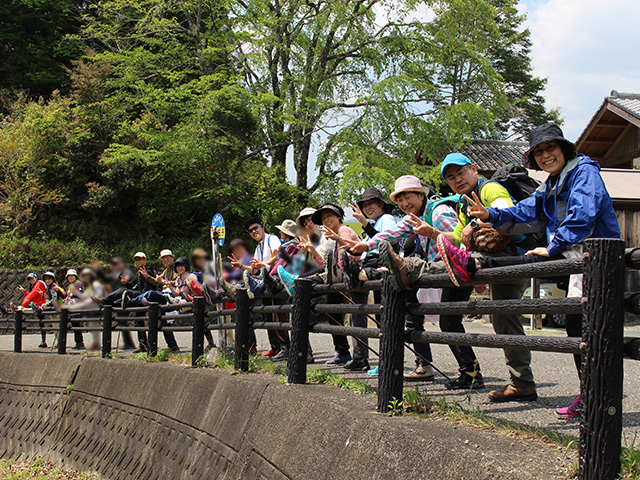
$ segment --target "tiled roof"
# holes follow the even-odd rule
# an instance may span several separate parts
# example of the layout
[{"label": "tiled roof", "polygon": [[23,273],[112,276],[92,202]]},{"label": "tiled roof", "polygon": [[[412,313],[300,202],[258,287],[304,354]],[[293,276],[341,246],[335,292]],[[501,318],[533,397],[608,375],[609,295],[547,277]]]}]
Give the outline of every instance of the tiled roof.
[{"label": "tiled roof", "polygon": [[640,118],[640,94],[619,93],[614,90],[611,92],[611,96],[607,97],[607,100],[613,105],[617,106],[625,111],[631,115],[635,116],[636,118]]},{"label": "tiled roof", "polygon": [[463,148],[461,152],[477,165],[478,169],[483,172],[493,172],[502,166],[511,163],[521,164],[523,156],[528,148],[528,142],[505,141],[493,140],[484,140],[476,139],[469,145]]}]

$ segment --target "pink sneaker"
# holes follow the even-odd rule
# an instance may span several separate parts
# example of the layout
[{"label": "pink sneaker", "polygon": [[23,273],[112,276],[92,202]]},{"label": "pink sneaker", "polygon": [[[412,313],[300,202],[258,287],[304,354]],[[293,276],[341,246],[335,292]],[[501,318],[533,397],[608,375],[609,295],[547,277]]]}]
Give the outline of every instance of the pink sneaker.
[{"label": "pink sneaker", "polygon": [[446,235],[440,234],[437,239],[437,247],[441,257],[445,265],[450,278],[454,285],[459,286],[470,279],[471,275],[467,268],[468,262],[471,255],[469,252],[460,249],[451,244]]},{"label": "pink sneaker", "polygon": [[578,396],[574,397],[573,402],[569,406],[556,409],[556,414],[561,417],[566,418],[575,418],[580,416],[581,412],[580,404],[581,402],[581,398],[579,394]]}]

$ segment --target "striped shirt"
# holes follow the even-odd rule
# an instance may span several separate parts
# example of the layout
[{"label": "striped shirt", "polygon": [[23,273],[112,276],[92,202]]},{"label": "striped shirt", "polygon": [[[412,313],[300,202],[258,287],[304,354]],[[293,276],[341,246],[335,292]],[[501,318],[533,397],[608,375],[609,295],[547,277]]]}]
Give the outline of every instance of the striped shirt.
[{"label": "striped shirt", "polygon": [[[408,223],[409,216],[406,216],[391,229],[377,234],[373,238],[366,241],[369,249],[375,248],[380,242],[387,241],[393,244],[405,239],[414,234],[413,230],[413,226]],[[434,209],[432,215],[432,226],[437,229],[443,232],[450,232],[454,230],[458,221],[456,213],[452,208],[445,204],[441,204]],[[426,237],[416,235],[417,242],[423,252],[427,251],[427,261],[432,262],[440,259],[439,253],[437,247],[437,242],[433,241]],[[429,210],[426,208],[420,218],[427,220],[425,213]]]}]

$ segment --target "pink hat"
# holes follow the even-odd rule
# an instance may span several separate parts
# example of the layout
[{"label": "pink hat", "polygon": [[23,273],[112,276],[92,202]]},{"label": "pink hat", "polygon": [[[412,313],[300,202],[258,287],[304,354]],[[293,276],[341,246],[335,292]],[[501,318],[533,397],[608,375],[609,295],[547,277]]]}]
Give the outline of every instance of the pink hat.
[{"label": "pink hat", "polygon": [[391,200],[394,202],[396,201],[396,196],[403,192],[414,192],[423,193],[427,196],[429,192],[429,188],[423,185],[421,181],[417,177],[410,175],[406,175],[398,178],[395,182],[395,189],[390,195]]}]

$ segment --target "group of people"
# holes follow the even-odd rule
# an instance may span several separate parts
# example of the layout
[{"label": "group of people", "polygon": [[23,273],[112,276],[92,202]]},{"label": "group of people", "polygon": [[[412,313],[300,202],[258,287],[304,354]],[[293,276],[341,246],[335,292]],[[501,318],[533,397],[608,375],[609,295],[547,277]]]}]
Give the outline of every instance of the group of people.
[{"label": "group of people", "polygon": [[[405,296],[407,304],[432,301],[451,302],[468,301],[474,289],[481,293],[488,288],[492,300],[521,299],[526,280],[472,287],[466,284],[479,269],[581,256],[582,242],[588,238],[620,238],[620,232],[613,206],[595,161],[576,152],[575,144],[566,139],[558,126],[550,122],[533,130],[524,160],[525,166],[547,172],[550,176],[528,197],[517,201],[503,183],[482,177],[471,160],[461,153],[448,154],[439,167],[444,181],[457,196],[439,198],[415,176],[407,175],[397,178],[389,203],[377,188],[368,188],[350,209],[363,228],[363,239],[345,223],[345,212],[338,204],[326,203],[317,208],[304,207],[295,220],[288,219],[276,226],[279,236],[269,233],[260,217],[251,217],[243,224],[255,247],[237,237],[228,244],[224,263],[211,262],[205,251],[197,248],[189,259],[180,256],[177,260],[169,249],[159,253],[165,269],[160,273],[147,266],[144,252],[134,254],[135,275],[118,256],[112,260],[109,277],[94,268],[67,271],[67,288],[60,288],[52,271],[44,274],[42,282],[33,274],[28,275],[29,289],[21,288],[25,296],[22,306],[39,312],[66,304],[77,305],[118,305],[125,309],[154,303],[178,305],[202,294],[212,304],[227,296],[234,301],[239,287],[245,288],[251,300],[269,305],[283,304],[293,292],[296,278],[306,278],[315,283],[345,282],[350,293],[328,293],[326,303],[367,303],[367,294],[358,288],[363,282],[387,276],[393,287]],[[488,393],[492,402],[533,401],[538,399],[529,350],[504,350],[510,381],[505,388]],[[333,335],[335,354],[326,364],[376,375],[379,369],[370,369],[368,339],[353,338],[351,346],[345,336]],[[476,390],[484,387],[480,363],[472,347],[450,345],[450,349],[459,366],[459,376],[447,383],[447,389]],[[404,374],[405,381],[430,381],[434,380],[433,358],[429,343],[414,343],[415,367]],[[490,317],[496,334],[525,335],[521,315],[501,314]],[[263,355],[282,362],[288,359],[289,337],[286,331],[268,330],[270,348]],[[447,272],[454,286],[439,289],[421,290],[414,286],[431,274]],[[438,317],[441,331],[465,333],[462,315],[446,314]],[[567,335],[581,337],[582,315],[567,315]],[[408,331],[424,331],[424,315],[406,314],[405,323]],[[569,405],[556,410],[561,417],[574,417],[580,414],[580,396]],[[379,317],[351,313],[351,326],[367,328],[369,320],[379,323]],[[582,275],[571,275],[568,296],[581,296]],[[343,326],[344,314],[325,314],[319,320]],[[172,332],[163,332],[171,350],[179,350]],[[265,321],[286,321],[282,313],[267,313]],[[147,349],[145,333],[140,331],[138,350]],[[76,348],[84,348],[82,334],[76,331]],[[257,354],[257,343],[253,335],[251,353]],[[391,214],[397,208],[404,214],[398,219]],[[575,365],[580,373],[581,358],[575,355]],[[307,362],[315,362],[310,347]],[[209,347],[215,345],[207,329]],[[375,292],[375,303],[380,303],[380,292]],[[493,238],[488,244],[477,239]],[[41,346],[46,347],[44,332]]]},{"label": "group of people", "polygon": [[[558,126],[552,123],[533,129],[524,161],[527,167],[547,172],[550,176],[528,197],[517,202],[503,183],[483,178],[471,160],[461,153],[448,154],[439,167],[444,181],[458,197],[439,199],[416,176],[406,175],[397,179],[388,203],[380,191],[374,188],[367,189],[352,208],[354,217],[362,223],[365,237],[361,239],[344,221],[344,209],[332,203],[302,210],[296,220],[287,220],[277,227],[281,239],[267,233],[260,218],[253,218],[244,223],[248,233],[257,244],[253,256],[246,241],[235,239],[229,246],[229,268],[233,273],[223,281],[224,290],[233,298],[238,284],[243,282],[252,298],[266,292],[272,296],[284,289],[292,296],[295,279],[303,277],[318,283],[345,282],[352,292],[348,295],[333,293],[328,295],[328,303],[366,303],[366,295],[356,289],[363,281],[380,278],[386,270],[394,289],[405,293],[407,304],[421,300],[420,290],[412,287],[431,274],[447,272],[454,285],[425,296],[442,302],[467,301],[474,289],[466,284],[479,269],[538,262],[581,256],[583,241],[588,238],[620,238],[620,232],[613,206],[595,161],[577,152],[574,144],[566,139]],[[507,387],[488,393],[492,402],[534,401],[538,398],[529,351],[505,349],[504,353],[510,381]],[[449,389],[482,389],[484,383],[478,358],[471,347],[450,345],[451,350],[459,366],[459,377],[446,384]],[[367,339],[353,339],[353,357],[345,336],[333,335],[335,355],[327,364],[377,374],[377,369],[369,370]],[[414,370],[405,373],[405,381],[433,381],[434,374],[432,353],[429,344],[417,343],[412,346],[416,355]],[[525,335],[521,315],[501,314],[491,318],[496,334]],[[520,299],[526,284],[525,280],[488,286],[492,300]],[[440,315],[439,322],[442,331],[465,333],[461,315]],[[271,350],[263,355],[277,355],[288,347],[288,336],[271,332]],[[582,315],[568,315],[566,328],[569,336],[581,337]],[[561,417],[574,417],[580,414],[580,399],[578,395],[570,405],[556,409]],[[424,316],[406,314],[406,330],[424,331]],[[569,279],[568,297],[581,296],[582,275],[572,275]],[[352,314],[351,326],[367,327],[367,315]],[[333,314],[324,320],[343,325],[343,315]],[[479,241],[480,235],[492,236],[491,248]],[[398,222],[390,213],[396,206],[404,215]],[[580,373],[581,357],[575,354],[575,366]]]}]

